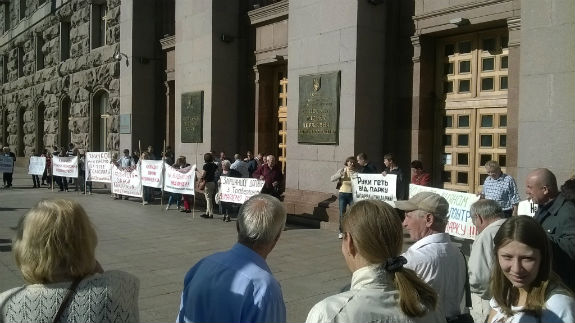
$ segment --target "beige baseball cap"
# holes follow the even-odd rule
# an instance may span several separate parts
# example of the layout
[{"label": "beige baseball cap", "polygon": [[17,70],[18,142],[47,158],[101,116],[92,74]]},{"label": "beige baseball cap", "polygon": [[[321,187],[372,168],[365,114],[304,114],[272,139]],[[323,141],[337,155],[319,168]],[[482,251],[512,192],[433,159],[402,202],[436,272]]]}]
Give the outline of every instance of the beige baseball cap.
[{"label": "beige baseball cap", "polygon": [[446,218],[448,213],[449,208],[449,204],[446,199],[438,194],[431,192],[421,192],[411,197],[409,200],[403,201],[395,201],[395,206],[400,209],[406,211],[422,210],[431,213],[435,216]]}]

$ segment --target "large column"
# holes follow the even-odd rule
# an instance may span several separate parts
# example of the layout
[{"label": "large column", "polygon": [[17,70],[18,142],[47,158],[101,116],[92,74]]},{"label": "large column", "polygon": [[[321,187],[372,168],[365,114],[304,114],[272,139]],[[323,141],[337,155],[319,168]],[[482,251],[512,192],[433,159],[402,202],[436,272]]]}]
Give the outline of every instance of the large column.
[{"label": "large column", "polygon": [[519,115],[519,96],[520,58],[521,18],[519,17],[507,18],[508,32],[508,64],[508,104],[507,144],[507,161],[506,172],[515,177],[517,176],[518,156],[519,139],[518,135]]}]

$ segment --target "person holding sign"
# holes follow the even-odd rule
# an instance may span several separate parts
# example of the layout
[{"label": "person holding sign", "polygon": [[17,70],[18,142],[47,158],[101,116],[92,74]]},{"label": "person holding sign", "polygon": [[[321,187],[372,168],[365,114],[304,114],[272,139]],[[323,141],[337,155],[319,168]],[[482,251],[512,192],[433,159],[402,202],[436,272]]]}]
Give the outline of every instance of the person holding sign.
[{"label": "person holding sign", "polygon": [[10,171],[9,172],[7,171],[3,172],[3,174],[4,188],[8,188],[12,187],[13,177],[13,172],[14,162],[16,161],[16,157],[14,153],[10,151],[10,147],[6,146],[4,147],[3,148],[3,156],[9,158],[7,159],[12,159],[12,166]]},{"label": "person holding sign", "polygon": [[[40,180],[39,175],[37,175],[33,174],[32,176],[33,184],[33,188],[40,188]],[[35,148],[34,147],[31,151],[31,156],[29,157],[39,157],[39,156],[36,152]],[[29,160],[29,164],[31,161],[32,160]]]},{"label": "person holding sign", "polygon": [[345,233],[341,249],[349,270],[353,272],[350,290],[329,297],[316,304],[308,314],[306,323],[344,322],[445,322],[443,315],[436,307],[439,302],[436,292],[412,270],[405,267],[406,259],[400,255],[403,242],[403,232],[399,218],[391,206],[384,202],[376,200],[362,200],[353,205],[343,221]]},{"label": "person holding sign", "polygon": [[262,190],[262,193],[272,195],[280,199],[282,192],[281,183],[283,180],[283,176],[281,168],[276,162],[276,159],[274,155],[269,155],[266,159],[266,163],[262,164],[252,175],[253,178],[258,178],[265,181],[265,184]]},{"label": "person holding sign", "polygon": [[356,175],[359,169],[359,167],[354,156],[349,156],[346,160],[344,164],[345,166],[337,171],[334,175],[331,176],[331,182],[338,182],[337,186],[335,187],[339,189],[339,194],[338,198],[339,204],[339,231],[338,238],[341,239],[343,238],[342,224],[343,217],[346,211],[348,205],[353,205],[352,181],[352,177]]},{"label": "person holding sign", "polygon": [[397,165],[396,160],[393,154],[389,153],[384,156],[384,163],[386,167],[382,173],[383,176],[386,176],[388,174],[396,174],[396,196],[397,200],[403,200],[407,198],[408,194],[408,186],[404,178],[403,172]]},{"label": "person holding sign", "polygon": [[406,211],[403,227],[407,229],[411,239],[416,242],[402,255],[407,259],[406,267],[413,270],[438,293],[442,310],[448,321],[457,320],[465,316],[470,316],[465,309],[463,312],[460,306],[464,297],[464,289],[467,278],[465,259],[460,251],[451,241],[449,234],[445,233],[448,217],[449,204],[445,198],[435,193],[429,192],[420,192],[406,201],[396,201],[395,206],[401,210]]},{"label": "person holding sign", "polygon": [[377,173],[377,168],[373,163],[368,160],[368,158],[367,154],[362,152],[357,155],[357,162],[359,169],[358,173],[362,173],[373,174]]},{"label": "person holding sign", "polygon": [[552,253],[550,242],[544,229],[533,218],[526,216],[517,216],[507,220],[501,227],[494,238],[495,263],[490,285],[493,297],[490,302],[491,310],[487,322],[491,323],[502,322],[575,322],[575,300],[572,293],[552,271]]}]

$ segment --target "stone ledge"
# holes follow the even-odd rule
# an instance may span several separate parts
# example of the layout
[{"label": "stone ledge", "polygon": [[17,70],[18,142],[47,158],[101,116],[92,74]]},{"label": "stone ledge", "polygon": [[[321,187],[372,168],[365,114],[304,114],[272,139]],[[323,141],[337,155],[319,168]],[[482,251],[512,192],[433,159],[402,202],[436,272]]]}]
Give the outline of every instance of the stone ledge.
[{"label": "stone ledge", "polygon": [[338,223],[339,213],[336,195],[327,193],[292,189],[286,189],[284,196],[284,205],[286,206],[287,212],[292,220],[298,219],[301,221],[319,224],[319,222],[333,222]]}]

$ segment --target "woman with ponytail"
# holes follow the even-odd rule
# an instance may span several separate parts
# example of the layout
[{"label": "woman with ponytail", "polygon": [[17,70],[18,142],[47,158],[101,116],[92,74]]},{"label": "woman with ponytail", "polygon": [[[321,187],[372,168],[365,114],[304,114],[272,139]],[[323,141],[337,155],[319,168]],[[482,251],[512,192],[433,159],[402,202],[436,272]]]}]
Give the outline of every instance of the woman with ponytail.
[{"label": "woman with ponytail", "polygon": [[353,273],[350,290],[327,298],[316,304],[309,313],[306,322],[445,322],[445,318],[441,312],[435,310],[438,301],[436,292],[411,270],[403,267],[407,261],[400,255],[403,241],[403,230],[399,218],[392,207],[382,201],[364,200],[353,205],[343,220],[343,228],[342,253],[349,269]]}]

